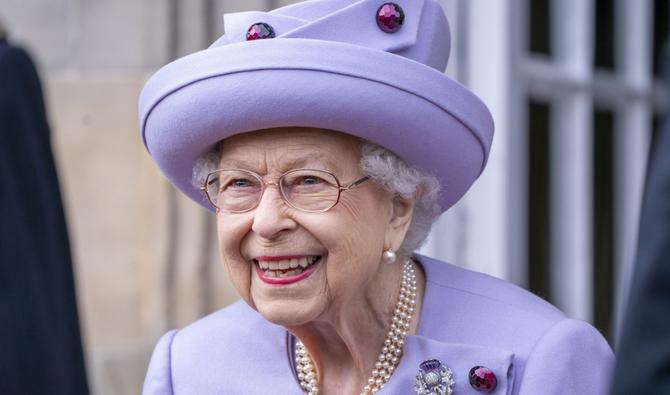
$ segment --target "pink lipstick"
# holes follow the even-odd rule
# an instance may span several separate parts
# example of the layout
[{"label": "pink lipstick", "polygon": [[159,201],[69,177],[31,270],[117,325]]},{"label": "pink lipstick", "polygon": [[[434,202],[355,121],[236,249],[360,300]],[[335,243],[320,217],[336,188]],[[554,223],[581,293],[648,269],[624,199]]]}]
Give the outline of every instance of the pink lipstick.
[{"label": "pink lipstick", "polygon": [[265,283],[273,285],[286,285],[296,283],[310,276],[316,269],[321,260],[321,256],[313,255],[314,256],[300,255],[292,255],[288,256],[259,256],[254,259],[254,265],[259,278]]}]

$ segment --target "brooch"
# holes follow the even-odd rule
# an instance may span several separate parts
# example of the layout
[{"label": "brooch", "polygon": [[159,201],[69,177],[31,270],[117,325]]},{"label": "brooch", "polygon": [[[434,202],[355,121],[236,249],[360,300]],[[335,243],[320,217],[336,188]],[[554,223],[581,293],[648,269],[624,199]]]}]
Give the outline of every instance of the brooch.
[{"label": "brooch", "polygon": [[440,361],[436,359],[432,359],[423,362],[420,364],[420,368],[415,380],[415,390],[417,395],[452,395],[454,382],[452,371]]}]

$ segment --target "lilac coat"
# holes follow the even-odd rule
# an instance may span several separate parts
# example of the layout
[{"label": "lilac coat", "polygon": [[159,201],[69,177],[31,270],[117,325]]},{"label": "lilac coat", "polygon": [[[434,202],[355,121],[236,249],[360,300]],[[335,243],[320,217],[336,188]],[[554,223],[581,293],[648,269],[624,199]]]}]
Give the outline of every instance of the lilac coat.
[{"label": "lilac coat", "polygon": [[[460,268],[418,255],[426,274],[426,288],[420,324],[416,335],[407,336],[403,356],[397,370],[379,394],[414,394],[414,378],[422,361],[436,357],[452,369],[455,381],[454,394],[480,394],[469,385],[468,372],[473,366],[482,365],[492,369],[498,380],[497,388],[491,393],[525,395],[578,394],[599,395],[608,393],[614,359],[611,349],[598,331],[586,323],[569,318],[547,302],[516,286],[492,277]],[[235,394],[302,394],[290,366],[286,330],[267,321],[243,302],[237,302],[182,329],[169,332],[160,339],[154,351],[144,385],[143,395],[188,394],[206,395]]]}]

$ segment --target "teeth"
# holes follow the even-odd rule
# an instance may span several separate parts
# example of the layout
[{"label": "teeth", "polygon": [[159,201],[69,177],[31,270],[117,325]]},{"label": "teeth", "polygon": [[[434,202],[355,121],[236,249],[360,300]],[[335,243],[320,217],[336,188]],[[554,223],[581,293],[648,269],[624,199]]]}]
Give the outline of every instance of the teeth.
[{"label": "teeth", "polygon": [[[316,256],[309,256],[307,257],[297,258],[275,261],[258,261],[260,268],[264,270],[267,277],[283,277],[300,274],[303,270],[313,263],[320,257]],[[297,269],[295,270],[289,270],[291,269]]]}]

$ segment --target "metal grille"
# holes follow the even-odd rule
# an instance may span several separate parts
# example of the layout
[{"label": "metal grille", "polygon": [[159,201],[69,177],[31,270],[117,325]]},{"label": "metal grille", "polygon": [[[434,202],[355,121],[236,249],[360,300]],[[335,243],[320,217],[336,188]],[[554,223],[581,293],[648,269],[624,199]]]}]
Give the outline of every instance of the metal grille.
[{"label": "metal grille", "polygon": [[648,156],[654,128],[654,116],[666,103],[653,72],[663,38],[668,34],[668,0],[508,0],[493,2],[482,0],[444,0],[443,4],[451,22],[455,45],[448,73],[467,84],[488,103],[496,120],[496,134],[489,167],[466,198],[440,220],[424,252],[511,280],[550,300],[570,316],[591,321],[613,341],[631,275],[637,239],[638,218]]}]

